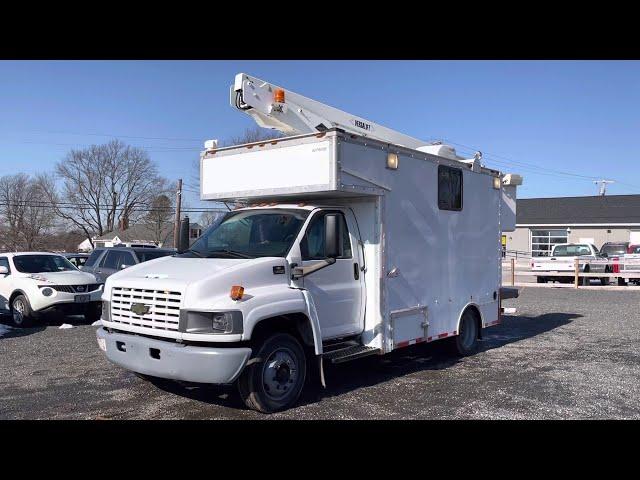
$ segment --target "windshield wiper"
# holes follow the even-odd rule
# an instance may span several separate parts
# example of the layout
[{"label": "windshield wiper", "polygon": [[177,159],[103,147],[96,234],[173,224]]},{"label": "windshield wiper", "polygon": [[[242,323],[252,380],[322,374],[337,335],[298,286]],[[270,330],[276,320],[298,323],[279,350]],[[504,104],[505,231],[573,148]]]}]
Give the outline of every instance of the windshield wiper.
[{"label": "windshield wiper", "polygon": [[232,250],[226,249],[220,249],[216,250],[210,251],[206,258],[209,258],[214,255],[218,253],[221,253],[237,257],[238,258],[244,258],[248,259],[253,258],[253,257],[244,253]]}]

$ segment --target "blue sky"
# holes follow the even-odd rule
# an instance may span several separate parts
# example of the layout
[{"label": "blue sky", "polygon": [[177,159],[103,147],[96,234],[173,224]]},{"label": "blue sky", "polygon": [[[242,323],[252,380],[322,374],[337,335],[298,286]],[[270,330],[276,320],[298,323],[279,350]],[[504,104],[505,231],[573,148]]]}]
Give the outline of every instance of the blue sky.
[{"label": "blue sky", "polygon": [[[253,120],[228,106],[228,88],[237,72],[246,72],[315,99],[424,140],[444,139],[454,144],[460,153],[472,154],[471,146],[484,152],[487,165],[525,176],[525,182],[519,191],[519,197],[591,195],[598,191],[591,177],[611,178],[619,181],[608,187],[608,194],[640,193],[640,62],[584,61],[235,61],[59,61],[25,62],[0,61],[0,175],[23,171],[29,173],[51,170],[70,148],[103,142],[115,137],[134,145],[146,147],[164,175],[172,180],[193,178],[192,166],[205,139],[231,137],[254,125]],[[196,194],[187,194],[189,206],[199,205]]]}]

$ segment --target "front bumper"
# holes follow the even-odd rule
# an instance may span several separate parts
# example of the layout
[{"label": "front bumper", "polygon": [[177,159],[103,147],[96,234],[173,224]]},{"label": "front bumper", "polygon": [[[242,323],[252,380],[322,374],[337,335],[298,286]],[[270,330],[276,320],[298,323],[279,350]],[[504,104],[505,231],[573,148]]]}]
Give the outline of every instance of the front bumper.
[{"label": "front bumper", "polygon": [[[101,302],[102,293],[103,293],[102,289],[98,289],[91,292],[85,293],[77,293],[55,292],[53,296],[48,297],[44,297],[39,290],[29,295],[31,306],[34,312],[38,312],[56,308],[61,310],[66,309],[80,312],[90,304],[94,304],[97,302]],[[77,303],[75,301],[75,295],[90,295],[89,302]]]},{"label": "front bumper", "polygon": [[252,352],[251,348],[220,348],[193,346],[186,346],[182,344],[159,340],[141,336],[121,333],[111,333],[101,327],[97,331],[98,343],[103,339],[107,357],[112,363],[128,370],[157,377],[190,382],[217,384],[226,384],[234,382],[244,367]]}]

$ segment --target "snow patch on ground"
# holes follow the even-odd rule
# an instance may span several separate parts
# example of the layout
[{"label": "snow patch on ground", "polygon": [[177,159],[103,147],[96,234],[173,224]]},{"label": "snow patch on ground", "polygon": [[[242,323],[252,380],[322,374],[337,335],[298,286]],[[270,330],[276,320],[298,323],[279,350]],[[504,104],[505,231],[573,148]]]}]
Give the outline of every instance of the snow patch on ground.
[{"label": "snow patch on ground", "polygon": [[516,312],[516,308],[512,307],[507,307],[503,308],[503,313],[506,314],[515,314]]},{"label": "snow patch on ground", "polygon": [[67,323],[63,324],[58,328],[61,329],[69,329],[74,328],[74,326],[70,324],[65,324]]},{"label": "snow patch on ground", "polygon": [[7,333],[11,330],[11,327],[1,324],[0,325],[0,337]]}]

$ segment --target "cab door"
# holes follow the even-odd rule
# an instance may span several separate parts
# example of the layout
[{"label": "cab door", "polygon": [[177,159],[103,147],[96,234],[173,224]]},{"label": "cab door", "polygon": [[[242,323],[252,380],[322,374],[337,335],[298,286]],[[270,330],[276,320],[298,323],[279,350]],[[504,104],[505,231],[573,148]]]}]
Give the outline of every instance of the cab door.
[{"label": "cab door", "polygon": [[358,231],[349,228],[344,212],[335,210],[323,210],[315,213],[309,222],[305,233],[300,243],[300,252],[303,267],[311,266],[326,258],[324,254],[325,230],[325,215],[329,213],[338,214],[341,240],[341,251],[335,262],[302,278],[302,287],[310,292],[313,299],[321,327],[323,339],[339,337],[362,333],[364,324],[364,278],[361,271],[358,236],[354,233]]}]

